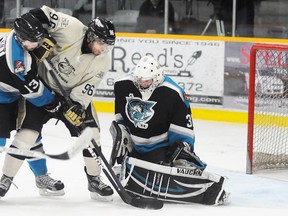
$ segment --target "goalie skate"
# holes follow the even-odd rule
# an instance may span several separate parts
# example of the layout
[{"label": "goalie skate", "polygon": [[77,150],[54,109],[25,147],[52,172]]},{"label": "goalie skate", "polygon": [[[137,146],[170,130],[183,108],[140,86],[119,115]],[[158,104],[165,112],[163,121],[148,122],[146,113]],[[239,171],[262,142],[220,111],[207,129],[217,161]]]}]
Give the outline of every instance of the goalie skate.
[{"label": "goalie skate", "polygon": [[63,196],[65,193],[63,189],[64,188],[64,184],[59,180],[56,180],[52,178],[47,174],[44,175],[36,176],[36,185],[39,189],[39,194],[43,196]]},{"label": "goalie skate", "polygon": [[225,191],[223,191],[219,199],[215,205],[224,205],[228,203],[229,201],[230,193]]}]

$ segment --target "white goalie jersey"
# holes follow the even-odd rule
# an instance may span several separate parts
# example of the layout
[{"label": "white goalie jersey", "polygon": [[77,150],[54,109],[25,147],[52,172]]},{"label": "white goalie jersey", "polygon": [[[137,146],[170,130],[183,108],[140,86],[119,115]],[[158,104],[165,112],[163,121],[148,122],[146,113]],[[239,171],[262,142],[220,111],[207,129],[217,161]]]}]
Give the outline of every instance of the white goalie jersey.
[{"label": "white goalie jersey", "polygon": [[[92,53],[84,54],[81,52],[81,48],[87,26],[86,26],[76,18],[54,10],[46,6],[42,6],[41,9],[49,20],[50,25],[47,29],[49,34],[57,41],[56,47],[50,60],[57,72],[58,79],[65,91],[69,94],[71,99],[87,107],[91,101],[97,87],[108,70],[109,68],[109,56],[107,53],[96,56]],[[49,86],[57,93],[61,94],[51,75],[44,68],[44,64],[39,67],[39,74],[43,79],[45,83],[49,83]]]}]

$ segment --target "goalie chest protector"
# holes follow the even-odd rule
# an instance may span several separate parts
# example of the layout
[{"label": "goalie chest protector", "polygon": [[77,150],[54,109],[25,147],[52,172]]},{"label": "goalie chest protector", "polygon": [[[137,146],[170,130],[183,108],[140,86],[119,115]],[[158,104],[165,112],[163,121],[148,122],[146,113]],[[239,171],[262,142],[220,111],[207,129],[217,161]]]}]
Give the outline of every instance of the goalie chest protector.
[{"label": "goalie chest protector", "polygon": [[[189,104],[180,94],[184,95],[180,88],[174,82],[172,83],[166,81],[154,90],[152,94],[148,100],[144,101],[141,94],[134,84],[132,80],[128,79],[116,81],[114,88],[115,98],[115,114],[121,114],[122,117],[126,125],[129,129],[132,135],[142,138],[149,138],[163,135],[168,132],[171,124],[174,124],[180,127],[190,130],[194,137],[193,126],[191,122],[190,127],[187,126],[187,115],[191,116],[191,112]],[[167,146],[173,144],[167,142],[161,146]],[[167,79],[172,82],[170,78],[164,78]],[[165,83],[169,83],[166,86]]]}]

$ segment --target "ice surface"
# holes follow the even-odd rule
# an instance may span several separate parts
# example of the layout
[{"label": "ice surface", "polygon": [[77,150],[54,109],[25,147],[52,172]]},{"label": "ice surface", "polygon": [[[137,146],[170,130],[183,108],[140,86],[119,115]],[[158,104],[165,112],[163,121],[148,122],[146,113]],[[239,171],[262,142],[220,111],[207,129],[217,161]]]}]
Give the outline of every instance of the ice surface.
[{"label": "ice surface", "polygon": [[[0,215],[4,216],[8,215],[15,216],[29,215],[30,216],[52,215],[56,216],[61,215],[74,216],[108,216],[129,215],[142,216],[146,215],[153,216],[181,215],[202,216],[213,216],[217,215],[221,216],[240,215],[287,215],[288,211],[288,170],[268,171],[253,175],[245,175],[246,151],[246,125],[241,124],[194,120],[196,139],[195,150],[202,160],[208,163],[207,171],[216,173],[227,176],[229,179],[226,186],[227,190],[231,192],[230,203],[223,206],[207,206],[195,204],[184,205],[182,204],[165,204],[162,210],[146,210],[140,209],[124,204],[116,193],[113,196],[113,201],[109,203],[91,200],[87,187],[86,178],[83,169],[83,160],[80,153],[69,161],[62,161],[50,159],[47,160],[49,171],[52,177],[60,179],[65,183],[65,190],[66,194],[62,197],[42,197],[38,195],[38,190],[35,185],[35,179],[26,162],[14,179],[14,183],[18,186],[18,189],[12,185],[5,197],[0,200]],[[60,122],[56,127],[54,120],[45,125],[43,132],[43,141],[46,152],[53,153],[58,153],[63,151],[70,146],[74,138],[70,138],[68,131]],[[112,139],[108,129],[113,118],[113,114],[100,113],[99,118],[101,126],[101,142],[104,155],[109,159],[112,142]],[[0,156],[0,166],[3,167],[4,155],[3,152]],[[108,182],[105,176],[104,181]]]}]

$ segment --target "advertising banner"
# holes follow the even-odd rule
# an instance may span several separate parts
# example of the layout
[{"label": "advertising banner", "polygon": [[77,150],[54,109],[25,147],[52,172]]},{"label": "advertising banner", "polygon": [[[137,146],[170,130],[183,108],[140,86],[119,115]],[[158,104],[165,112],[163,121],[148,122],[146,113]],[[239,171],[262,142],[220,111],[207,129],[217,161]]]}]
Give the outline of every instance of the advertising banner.
[{"label": "advertising banner", "polygon": [[[205,105],[214,105],[223,106],[224,82],[224,63],[225,41],[181,39],[169,38],[150,38],[128,37],[117,37],[116,44],[110,52],[111,60],[110,70],[104,78],[96,92],[95,97],[104,99],[113,100],[114,97],[113,88],[115,81],[132,73],[135,66],[144,55],[149,55],[155,57],[163,68],[165,74],[171,76],[174,81],[185,90],[187,97],[191,103]],[[5,36],[9,32],[1,32],[1,37]]]},{"label": "advertising banner", "polygon": [[224,48],[225,42],[221,41],[206,41],[200,40],[178,39],[146,38],[118,37],[117,41],[111,52],[111,67],[109,72],[104,79],[96,92],[96,96],[110,98],[114,96],[113,91],[113,87],[116,80],[124,77],[132,73],[135,66],[144,55],[150,55],[157,59],[163,68],[166,75],[168,75],[184,89],[190,102],[196,104],[223,105],[224,79]]}]

